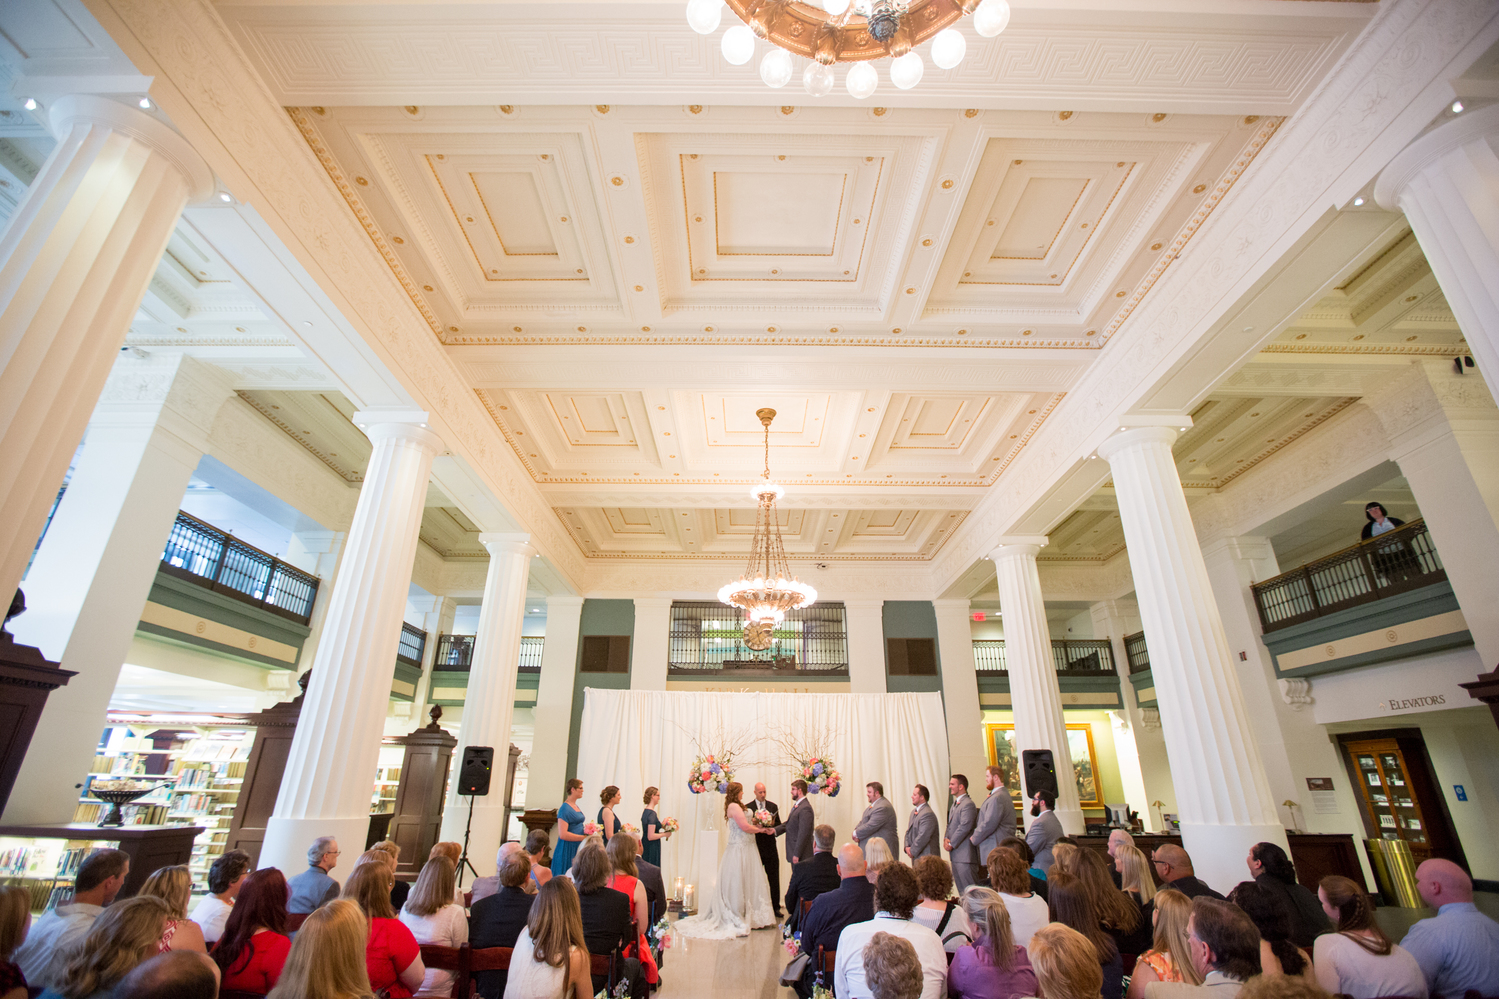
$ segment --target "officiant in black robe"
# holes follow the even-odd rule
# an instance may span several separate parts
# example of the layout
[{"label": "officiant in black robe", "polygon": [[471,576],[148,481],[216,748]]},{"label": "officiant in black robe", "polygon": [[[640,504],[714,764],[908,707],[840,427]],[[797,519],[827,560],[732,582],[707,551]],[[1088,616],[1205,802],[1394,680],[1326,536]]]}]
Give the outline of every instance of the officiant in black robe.
[{"label": "officiant in black robe", "polygon": [[767,799],[766,784],[758,783],[754,787],[755,798],[745,805],[752,819],[754,811],[765,811],[770,813],[773,823],[777,828],[773,836],[759,835],[754,837],[761,861],[767,877],[771,899],[778,919],[784,917],[780,887],[780,862],[775,837],[784,835],[785,829],[780,817],[777,804]]}]

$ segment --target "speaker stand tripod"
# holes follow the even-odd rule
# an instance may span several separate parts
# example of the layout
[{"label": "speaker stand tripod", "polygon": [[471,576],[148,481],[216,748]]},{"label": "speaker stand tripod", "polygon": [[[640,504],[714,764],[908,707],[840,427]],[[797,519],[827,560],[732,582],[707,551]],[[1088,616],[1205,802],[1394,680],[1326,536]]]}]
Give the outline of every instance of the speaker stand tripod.
[{"label": "speaker stand tripod", "polygon": [[474,795],[467,795],[469,802],[469,811],[465,829],[462,853],[457,868],[457,875],[459,887],[461,887],[461,881],[464,868],[466,867],[476,880],[479,876],[477,871],[469,860],[468,855],[474,804]]}]

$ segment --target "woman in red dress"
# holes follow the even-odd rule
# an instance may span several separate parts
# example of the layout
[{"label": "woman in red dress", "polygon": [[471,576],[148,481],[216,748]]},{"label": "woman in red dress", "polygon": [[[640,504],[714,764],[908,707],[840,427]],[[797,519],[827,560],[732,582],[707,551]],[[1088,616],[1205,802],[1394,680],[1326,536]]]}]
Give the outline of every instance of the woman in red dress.
[{"label": "woman in red dress", "polygon": [[277,984],[291,946],[287,933],[289,888],[283,872],[276,868],[266,868],[254,872],[244,880],[225,925],[223,935],[211,955],[222,971],[221,989],[266,994]]}]

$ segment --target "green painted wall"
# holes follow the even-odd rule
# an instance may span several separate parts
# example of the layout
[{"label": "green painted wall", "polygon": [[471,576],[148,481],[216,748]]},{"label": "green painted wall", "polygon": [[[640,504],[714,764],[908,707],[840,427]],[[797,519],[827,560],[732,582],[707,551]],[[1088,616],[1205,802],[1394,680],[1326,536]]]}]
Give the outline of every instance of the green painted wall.
[{"label": "green painted wall", "polygon": [[570,777],[576,773],[584,692],[587,687],[603,689],[628,689],[630,685],[630,674],[608,674],[592,673],[585,675],[577,671],[581,664],[583,645],[582,639],[589,636],[631,635],[631,668],[633,669],[635,611],[633,599],[607,600],[585,599],[581,613],[579,629],[578,655],[575,664],[575,681],[569,733],[567,773]]},{"label": "green painted wall", "polygon": [[[934,608],[930,601],[885,601],[883,607],[883,628],[884,638],[931,638],[935,646],[938,635]],[[937,651],[937,675],[932,677],[914,676],[889,676],[887,663],[887,690],[891,692],[941,692],[941,672],[940,647]]]}]

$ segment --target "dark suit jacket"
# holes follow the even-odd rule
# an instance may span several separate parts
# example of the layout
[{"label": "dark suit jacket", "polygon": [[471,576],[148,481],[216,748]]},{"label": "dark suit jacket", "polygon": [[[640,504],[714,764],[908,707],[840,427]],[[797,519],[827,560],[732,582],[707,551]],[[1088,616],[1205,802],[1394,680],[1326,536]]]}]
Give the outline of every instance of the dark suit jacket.
[{"label": "dark suit jacket", "polygon": [[[586,894],[579,893],[585,944],[591,955],[607,955],[617,947],[621,948],[635,941],[637,930],[630,913],[631,899],[623,893],[607,887]],[[593,985],[595,991],[607,986],[607,976],[594,976]]]},{"label": "dark suit jacket", "polygon": [[[1183,893],[1189,898],[1203,896],[1221,900],[1225,900],[1224,896],[1215,891],[1194,876],[1189,876],[1164,884],[1161,888],[1170,888]],[[1154,899],[1142,907],[1142,918],[1144,926],[1151,926],[1154,912]]]},{"label": "dark suit jacket", "polygon": [[810,802],[803,798],[793,805],[783,829],[786,836],[785,850],[787,859],[790,863],[793,857],[799,857],[804,862],[814,854],[813,834],[815,822],[814,813]]},{"label": "dark suit jacket", "polygon": [[[513,947],[526,924],[534,899],[521,889],[502,887],[498,892],[473,903],[469,922],[470,946],[475,949],[491,947]],[[474,978],[483,999],[501,999],[507,980],[506,971],[476,972]]]},{"label": "dark suit jacket", "polygon": [[850,878],[843,878],[838,888],[818,896],[801,927],[801,945],[803,952],[811,955],[803,981],[810,995],[810,985],[816,972],[817,948],[820,945],[830,950],[836,950],[840,934],[850,924],[872,920],[874,916],[874,887],[863,874]]},{"label": "dark suit jacket", "polygon": [[[785,827],[781,822],[778,805],[767,798],[762,810],[771,812],[775,827],[775,836],[755,835],[755,843],[763,864],[780,863],[776,853],[775,837],[784,833]],[[745,804],[746,818],[752,817],[753,811],[762,809],[758,802],[751,798]]]},{"label": "dark suit jacket", "polygon": [[653,926],[666,913],[666,902],[664,884],[660,868],[637,856],[636,863],[638,878],[645,887],[650,914],[650,922]]},{"label": "dark suit jacket", "polygon": [[1317,935],[1332,930],[1331,924],[1322,910],[1316,895],[1302,884],[1288,884],[1270,874],[1262,874],[1254,879],[1258,885],[1280,896],[1285,903],[1289,918],[1289,938],[1297,946],[1310,951]]},{"label": "dark suit jacket", "polygon": [[800,901],[814,899],[824,893],[839,889],[841,879],[838,873],[836,857],[830,852],[814,853],[811,858],[793,866],[791,879],[785,897],[785,904],[788,915],[788,923],[793,931],[797,930],[800,919]]}]

